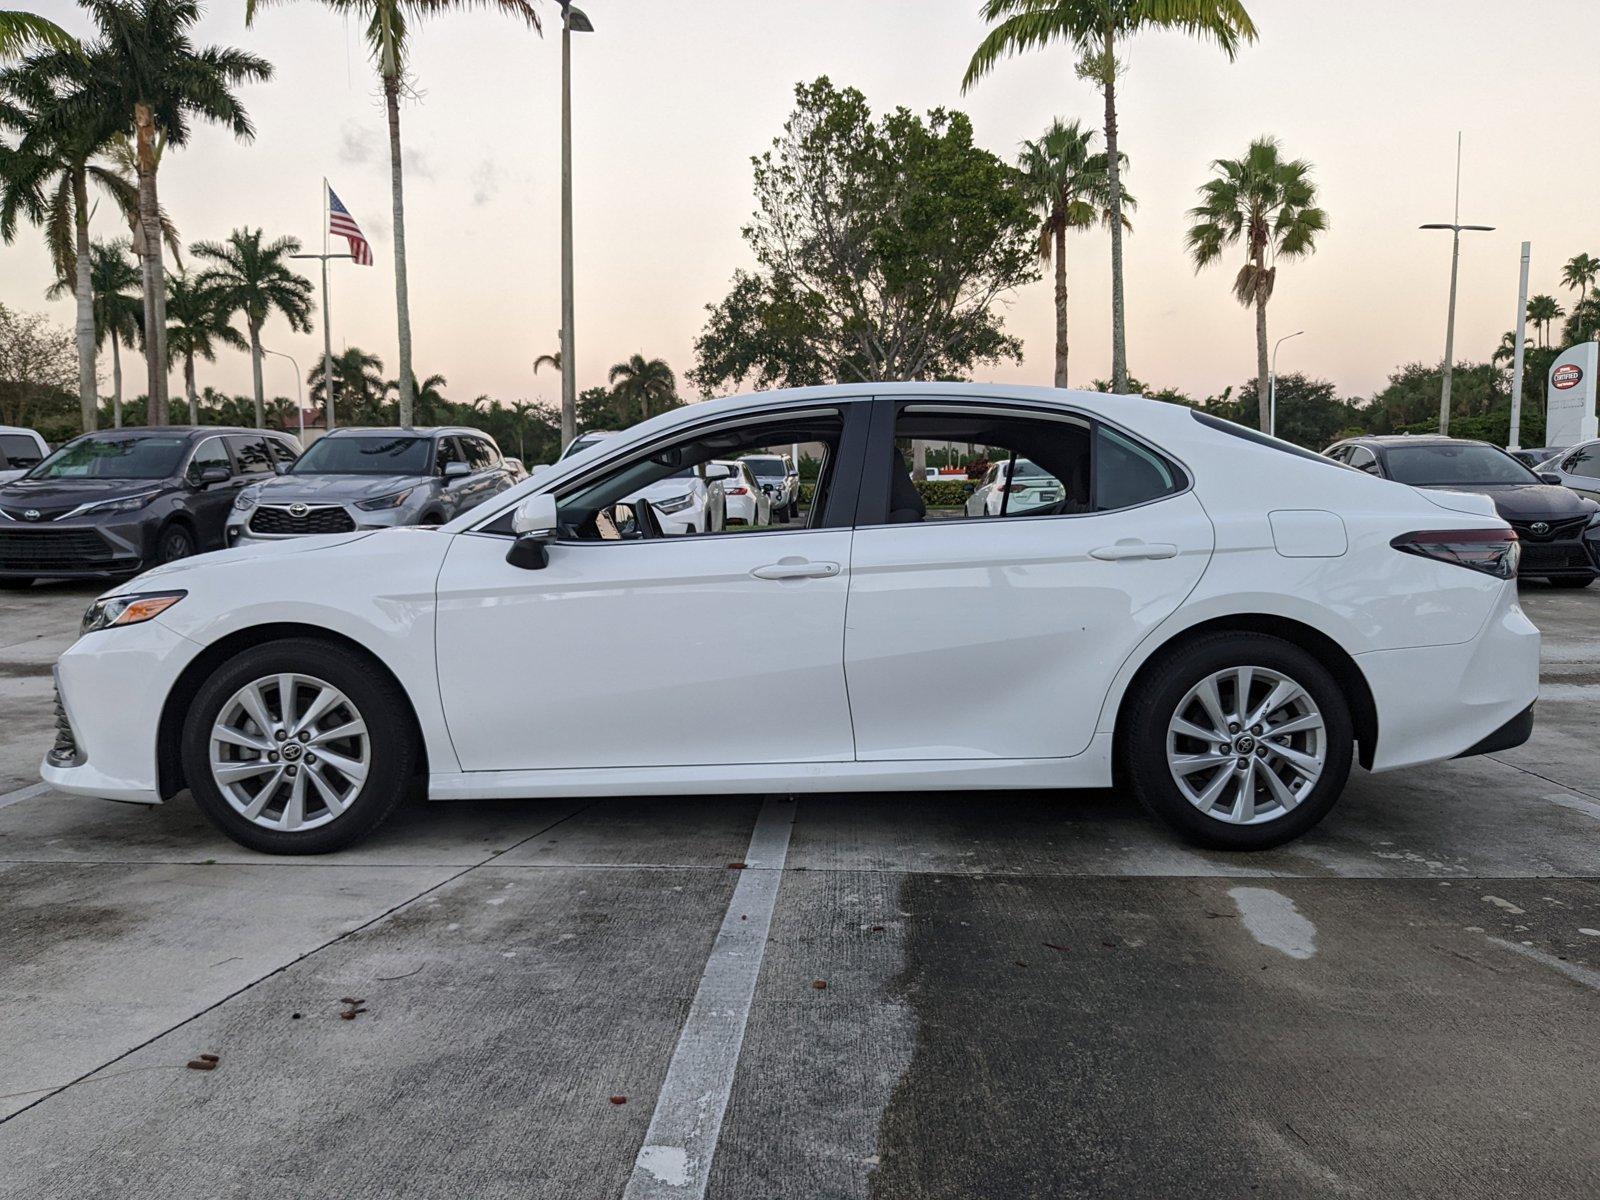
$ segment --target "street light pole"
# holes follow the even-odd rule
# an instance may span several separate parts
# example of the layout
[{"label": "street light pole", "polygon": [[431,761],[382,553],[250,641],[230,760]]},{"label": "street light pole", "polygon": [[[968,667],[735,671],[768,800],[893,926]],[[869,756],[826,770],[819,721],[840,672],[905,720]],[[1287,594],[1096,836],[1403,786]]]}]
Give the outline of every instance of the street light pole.
[{"label": "street light pole", "polygon": [[1278,349],[1284,341],[1299,336],[1306,331],[1302,330],[1281,337],[1275,342],[1272,355],[1269,377],[1269,436],[1276,436],[1276,360]]},{"label": "street light pole", "polygon": [[304,448],[304,415],[303,388],[300,371],[297,361],[287,353],[268,349],[264,345],[261,349],[263,354],[282,357],[290,361],[293,368],[297,391],[298,430],[302,448]]},{"label": "street light pole", "polygon": [[571,155],[571,33],[576,32],[592,32],[594,27],[586,15],[567,0],[561,0],[562,17],[561,186],[561,250],[562,260],[561,303],[562,319],[560,348],[562,363],[561,449],[565,449],[576,434],[576,408],[574,328],[572,200]]},{"label": "street light pole", "polygon": [[1453,373],[1453,340],[1456,304],[1460,238],[1461,231],[1493,231],[1493,226],[1462,224],[1459,220],[1460,171],[1461,157],[1461,136],[1458,132],[1455,192],[1455,213],[1452,223],[1432,223],[1421,225],[1420,229],[1448,229],[1452,231],[1452,257],[1445,350],[1440,407],[1439,434],[1448,435]]}]

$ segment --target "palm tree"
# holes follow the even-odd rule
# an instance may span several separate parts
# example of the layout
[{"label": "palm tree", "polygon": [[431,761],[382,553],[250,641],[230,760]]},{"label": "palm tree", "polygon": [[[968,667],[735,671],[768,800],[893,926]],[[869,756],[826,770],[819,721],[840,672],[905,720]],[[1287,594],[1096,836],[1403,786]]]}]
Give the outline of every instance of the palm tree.
[{"label": "palm tree", "polygon": [[[1574,307],[1574,314],[1584,307],[1591,288],[1600,277],[1600,260],[1584,252],[1572,257],[1562,268],[1562,281],[1564,286],[1579,293],[1579,298]],[[1581,339],[1582,329],[1580,324],[1579,336]]]},{"label": "palm tree", "polygon": [[[522,19],[538,32],[542,25],[531,0],[319,0],[322,4],[348,18],[353,16],[366,22],[366,39],[382,80],[387,118],[390,155],[398,335],[399,425],[413,425],[414,382],[407,278],[399,99],[406,82],[410,20],[455,9],[489,7]],[[282,5],[289,0],[246,0],[245,25],[252,24],[257,10],[272,5]]]},{"label": "palm tree", "polygon": [[1543,347],[1548,345],[1548,328],[1551,322],[1565,315],[1565,311],[1554,297],[1546,294],[1542,294],[1529,298],[1526,309],[1526,318],[1533,323],[1539,332],[1539,345]]},{"label": "palm tree", "polygon": [[1600,292],[1591,292],[1589,295],[1575,303],[1563,330],[1563,340],[1570,345],[1591,336],[1600,341]]},{"label": "palm tree", "polygon": [[[1515,331],[1508,331],[1503,334],[1501,341],[1491,356],[1491,362],[1497,365],[1514,362],[1516,351]],[[1530,340],[1524,338],[1524,351],[1531,348]]]},{"label": "palm tree", "polygon": [[558,372],[562,369],[562,359],[561,352],[558,348],[554,353],[542,354],[535,359],[532,366],[533,373],[537,375],[541,368],[548,365]]},{"label": "palm tree", "polygon": [[[1057,118],[1038,141],[1024,141],[1019,161],[1024,187],[1034,203],[1044,214],[1039,233],[1039,257],[1046,262],[1054,261],[1055,286],[1054,291],[1056,325],[1054,387],[1068,387],[1068,302],[1066,239],[1067,230],[1088,228],[1098,220],[1111,223],[1108,163],[1104,156],[1089,153],[1094,131],[1081,129],[1079,122],[1064,123]],[[1124,210],[1137,207],[1133,197],[1124,192],[1122,202]]]},{"label": "palm tree", "polygon": [[[107,139],[98,117],[87,124],[61,129],[55,137],[37,141],[31,153],[0,145],[0,239],[9,244],[15,236],[19,212],[45,231],[56,280],[47,294],[53,299],[72,293],[77,306],[75,330],[79,367],[80,417],[85,433],[97,426],[98,404],[95,358],[96,345],[90,270],[90,183],[109,196],[125,215],[137,209],[137,191],[111,169],[92,161]],[[25,135],[39,124],[39,110],[49,108],[57,98],[45,70],[23,66],[0,74],[0,127]]]},{"label": "palm tree", "polygon": [[205,274],[194,276],[181,271],[167,278],[167,347],[169,355],[183,360],[185,391],[191,424],[200,424],[195,375],[195,357],[214,363],[217,343],[238,350],[249,349],[249,344],[231,326],[232,309],[228,306],[226,293],[213,276]]},{"label": "palm tree", "polygon": [[[660,411],[671,407],[677,391],[675,374],[665,360],[658,358],[647,360],[640,354],[634,354],[628,360],[614,364],[608,374],[608,380],[619,403],[619,410],[635,402],[642,408],[643,420],[651,417],[652,402],[659,402]],[[626,412],[619,411],[619,418],[626,422]]]},{"label": "palm tree", "polygon": [[41,128],[48,133],[102,120],[108,132],[132,133],[135,142],[141,236],[135,248],[143,260],[144,313],[150,423],[167,423],[165,280],[161,249],[161,209],[157,188],[158,144],[185,145],[194,118],[225,125],[241,140],[251,140],[254,128],[233,89],[244,83],[271,79],[273,68],[265,59],[243,51],[221,47],[197,47],[190,36],[201,15],[199,0],[79,0],[101,35],[80,58],[60,51],[51,56],[48,70],[70,90]]},{"label": "palm tree", "polygon": [[[447,417],[452,405],[443,394],[443,390],[449,383],[443,375],[435,374],[420,381],[413,375],[410,379],[410,393],[413,398],[413,409],[417,424],[441,424],[441,418]],[[400,377],[385,383],[385,393],[395,395],[397,407],[403,391]],[[405,427],[412,422],[399,422]]]},{"label": "palm tree", "polygon": [[206,273],[207,283],[219,289],[219,302],[228,313],[242,312],[247,325],[252,364],[256,427],[265,427],[265,409],[260,331],[275,311],[286,316],[292,331],[310,331],[313,294],[312,283],[288,266],[287,257],[301,250],[299,240],[286,236],[264,244],[262,229],[235,228],[225,243],[197,242],[189,250],[196,257],[216,264]]},{"label": "palm tree", "polygon": [[1275,138],[1263,137],[1253,141],[1244,157],[1235,160],[1217,159],[1212,165],[1219,175],[1200,186],[1201,203],[1188,214],[1196,221],[1185,238],[1198,271],[1216,260],[1227,246],[1242,244],[1246,260],[1234,279],[1233,292],[1242,305],[1256,307],[1257,387],[1261,430],[1270,429],[1270,398],[1266,308],[1274,289],[1277,259],[1299,257],[1314,252],[1316,237],[1328,228],[1326,213],[1316,205],[1316,189],[1310,178],[1311,165],[1303,160],[1284,161]]},{"label": "palm tree", "polygon": [[92,243],[89,255],[92,293],[95,346],[97,350],[109,339],[113,362],[113,426],[119,428],[123,425],[123,378],[119,347],[125,345],[132,349],[142,344],[143,334],[140,266],[130,257],[132,246],[126,239],[107,243],[97,240]]},{"label": "palm tree", "polygon": [[45,18],[29,13],[12,10],[0,10],[0,63],[17,59],[31,50],[45,48],[73,51],[78,43],[64,30]]},{"label": "palm tree", "polygon": [[[333,358],[333,373],[337,399],[335,409],[336,419],[355,423],[372,423],[382,408],[386,386],[382,372],[383,363],[379,357],[352,346]],[[307,381],[310,385],[310,398],[314,406],[325,408],[327,400],[322,363],[318,363],[308,372]]]},{"label": "palm tree", "polygon": [[1122,237],[1124,222],[1115,84],[1119,73],[1118,44],[1149,28],[1173,29],[1216,43],[1232,61],[1241,41],[1255,41],[1256,29],[1241,0],[985,0],[980,14],[992,27],[973,55],[961,84],[964,92],[1006,56],[1063,42],[1079,52],[1078,74],[1097,83],[1104,96],[1104,133],[1110,191],[1113,326],[1112,387],[1117,394],[1128,391],[1126,352]]}]

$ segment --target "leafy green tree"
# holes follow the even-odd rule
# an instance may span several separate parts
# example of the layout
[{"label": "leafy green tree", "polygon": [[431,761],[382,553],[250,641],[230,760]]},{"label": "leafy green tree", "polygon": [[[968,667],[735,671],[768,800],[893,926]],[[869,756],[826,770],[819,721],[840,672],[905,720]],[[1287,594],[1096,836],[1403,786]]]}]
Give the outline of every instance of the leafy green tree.
[{"label": "leafy green tree", "polygon": [[[1316,452],[1342,437],[1365,431],[1363,414],[1352,402],[1340,398],[1332,381],[1309,378],[1302,373],[1296,372],[1276,376],[1277,403],[1276,436]],[[1232,410],[1222,415],[1248,427],[1255,421],[1259,412],[1258,380],[1252,378],[1242,385],[1236,398],[1226,405]],[[1208,404],[1207,411],[1218,410]]]},{"label": "leafy green tree", "polygon": [[[338,423],[367,424],[387,423],[391,416],[387,411],[385,401],[387,385],[382,373],[383,365],[381,358],[352,345],[333,357],[333,375],[336,398],[335,418]],[[322,364],[318,363],[307,374],[310,403],[326,413],[327,403],[326,386]]]},{"label": "leafy green tree", "polygon": [[33,138],[54,138],[66,130],[90,127],[98,118],[108,133],[129,133],[134,139],[141,236],[136,248],[143,263],[144,314],[150,422],[157,425],[168,423],[165,270],[161,248],[162,215],[158,192],[159,146],[185,146],[195,119],[222,124],[244,142],[254,137],[252,125],[234,90],[242,84],[271,79],[272,67],[266,60],[238,49],[196,46],[191,35],[202,14],[197,0],[79,0],[100,35],[81,55],[68,51],[55,51],[40,68],[56,80],[63,96],[40,121],[34,134],[24,140],[22,150],[34,150]]},{"label": "leafy green tree", "polygon": [[[380,75],[387,117],[390,157],[398,335],[399,425],[413,425],[414,383],[408,289],[399,100],[407,86],[411,22],[422,17],[475,8],[490,8],[522,20],[537,31],[541,28],[539,16],[531,0],[317,0],[338,14],[365,22],[365,38]],[[281,6],[291,0],[246,0],[245,25],[251,25],[258,11],[269,6]]]},{"label": "leafy green tree", "polygon": [[[1491,356],[1491,362],[1497,365],[1510,365],[1514,363],[1516,351],[1515,331],[1508,331],[1503,334],[1501,341]],[[1532,341],[1524,337],[1524,355],[1532,346]]]},{"label": "leafy green tree", "polygon": [[985,0],[980,14],[992,27],[973,55],[962,82],[964,92],[1006,56],[1059,44],[1070,46],[1079,54],[1077,74],[1098,84],[1104,96],[1104,146],[1107,154],[1111,213],[1112,305],[1113,330],[1112,391],[1129,392],[1126,352],[1122,233],[1124,216],[1116,96],[1117,80],[1123,69],[1118,47],[1136,34],[1151,29],[1170,29],[1217,44],[1231,61],[1240,43],[1256,40],[1256,28],[1240,0]]},{"label": "leafy green tree", "polygon": [[195,374],[196,357],[214,363],[218,344],[239,350],[249,349],[250,345],[231,325],[232,310],[228,291],[211,275],[193,275],[181,271],[167,277],[167,347],[169,355],[183,361],[185,392],[191,424],[200,424],[200,416]]},{"label": "leafy green tree", "polygon": [[1600,292],[1592,292],[1575,303],[1563,328],[1563,343],[1569,345],[1600,335]]},{"label": "leafy green tree", "polygon": [[[419,381],[414,375],[409,381],[416,422],[421,424],[462,423],[454,420],[453,411],[455,407],[445,398],[443,390],[449,383],[443,375],[435,374]],[[404,393],[401,380],[397,378],[386,383],[386,393],[395,396],[397,405]],[[410,426],[412,422],[401,420],[401,426]]]},{"label": "leafy green tree", "polygon": [[1565,311],[1554,297],[1547,294],[1541,294],[1532,297],[1527,301],[1526,314],[1527,319],[1534,324],[1539,336],[1540,347],[1548,346],[1548,331],[1551,323],[1565,315]]},{"label": "leafy green tree", "polygon": [[[1068,387],[1069,338],[1068,333],[1067,231],[1071,229],[1086,229],[1098,222],[1111,223],[1109,162],[1104,155],[1090,152],[1094,131],[1082,129],[1077,121],[1065,123],[1056,118],[1040,139],[1024,142],[1019,159],[1025,190],[1043,216],[1038,233],[1039,260],[1054,266],[1055,339],[1054,387]],[[1136,207],[1135,199],[1124,191],[1121,199],[1124,213]]]},{"label": "leafy green tree", "polygon": [[[9,244],[15,237],[19,214],[44,230],[56,281],[48,293],[51,299],[71,293],[77,306],[75,333],[78,356],[78,391],[83,432],[95,429],[98,408],[93,301],[90,260],[91,183],[127,216],[137,211],[137,191],[114,170],[93,160],[109,139],[99,115],[85,115],[76,126],[63,125],[53,136],[32,138],[33,149],[25,153],[16,146],[0,144],[0,239]],[[0,73],[0,131],[8,131],[20,141],[40,124],[40,111],[50,109],[57,97],[47,69],[29,63]]]},{"label": "leafy green tree", "polygon": [[[636,420],[647,420],[653,415],[681,405],[682,401],[678,399],[676,377],[665,360],[658,358],[646,360],[641,354],[634,354],[628,359],[613,365],[607,375],[618,404],[619,421],[630,425]],[[635,409],[641,414],[633,420],[627,419]]]},{"label": "leafy green tree", "polygon": [[77,49],[77,42],[66,31],[42,16],[14,10],[0,10],[0,63],[20,58],[31,50],[52,49],[71,51]]},{"label": "leafy green tree", "polygon": [[0,303],[0,424],[36,426],[48,424],[57,426],[71,419],[73,390],[76,373],[76,354],[72,336],[42,314],[16,313]]},{"label": "leafy green tree", "polygon": [[95,347],[97,351],[109,340],[113,364],[113,391],[109,416],[114,427],[119,428],[124,424],[123,381],[120,348],[126,346],[131,349],[142,345],[143,335],[140,267],[131,256],[132,247],[126,239],[109,242],[97,240],[91,244],[90,257]]},{"label": "leafy green tree", "polygon": [[[1574,306],[1575,317],[1590,298],[1590,291],[1600,277],[1600,259],[1586,253],[1580,253],[1567,261],[1562,268],[1562,282],[1565,287],[1578,293],[1578,299]],[[1578,336],[1568,339],[1572,341],[1581,340],[1584,333],[1595,324],[1592,320],[1579,321]]]},{"label": "leafy green tree", "polygon": [[1327,228],[1327,215],[1316,203],[1316,189],[1310,178],[1311,165],[1304,160],[1283,160],[1277,139],[1266,137],[1255,139],[1242,159],[1216,159],[1212,165],[1217,175],[1200,186],[1201,203],[1189,212],[1194,221],[1186,238],[1197,271],[1216,261],[1230,245],[1243,247],[1246,259],[1234,279],[1233,294],[1242,305],[1255,308],[1259,426],[1265,432],[1269,427],[1267,305],[1274,291],[1278,259],[1312,254],[1317,236]]},{"label": "leafy green tree", "polygon": [[264,427],[266,418],[262,368],[261,329],[275,312],[285,316],[292,331],[310,331],[313,289],[309,280],[295,272],[288,262],[289,256],[300,251],[300,242],[292,237],[281,237],[267,244],[261,229],[235,228],[225,242],[197,242],[189,248],[194,257],[214,264],[206,273],[206,283],[217,290],[218,300],[229,313],[242,313],[247,326],[252,364],[256,427]]},{"label": "leafy green tree", "polygon": [[902,107],[875,121],[861,92],[834,86],[826,77],[796,87],[797,105],[772,149],[754,160],[758,210],[743,232],[759,270],[735,273],[731,292],[716,306],[696,343],[697,365],[690,378],[705,392],[751,379],[761,386],[843,380],[932,379],[956,376],[978,364],[1021,358],[1020,344],[1005,333],[995,305],[1001,297],[1038,276],[1034,253],[1035,221],[1011,168],[974,144],[965,114],[933,109],[925,120]]}]

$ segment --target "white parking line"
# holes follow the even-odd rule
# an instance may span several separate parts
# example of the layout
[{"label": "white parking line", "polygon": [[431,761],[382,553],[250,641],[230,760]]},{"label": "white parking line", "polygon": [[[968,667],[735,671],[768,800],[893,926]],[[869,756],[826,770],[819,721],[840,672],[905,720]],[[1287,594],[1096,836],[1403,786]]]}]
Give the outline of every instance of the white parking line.
[{"label": "white parking line", "polygon": [[0,809],[45,793],[50,790],[50,784],[41,782],[9,792],[0,795]]},{"label": "white parking line", "polygon": [[1544,795],[1544,799],[1549,802],[1584,814],[1600,821],[1600,803],[1565,793]]},{"label": "white parking line", "polygon": [[766,798],[756,821],[745,862],[671,1060],[645,1139],[622,1200],[701,1200],[705,1195],[785,864],[796,807],[793,798]]},{"label": "white parking line", "polygon": [[1589,988],[1600,990],[1600,972],[1580,964],[1570,962],[1531,946],[1495,937],[1489,937],[1490,942],[1536,961]]}]

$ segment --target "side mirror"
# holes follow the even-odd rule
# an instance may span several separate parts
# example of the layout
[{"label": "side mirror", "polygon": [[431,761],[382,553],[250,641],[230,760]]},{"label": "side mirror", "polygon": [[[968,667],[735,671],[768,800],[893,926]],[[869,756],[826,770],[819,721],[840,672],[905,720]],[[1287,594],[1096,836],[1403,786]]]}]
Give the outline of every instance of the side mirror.
[{"label": "side mirror", "polygon": [[733,468],[721,465],[711,464],[703,468],[703,478],[708,482],[725,480],[733,477],[735,473]]},{"label": "side mirror", "polygon": [[1547,484],[1558,485],[1562,484],[1562,479],[1559,474],[1552,472],[1542,472],[1538,474],[1541,481]]},{"label": "side mirror", "polygon": [[224,466],[216,465],[202,468],[195,482],[200,486],[208,486],[212,484],[226,482],[232,478],[231,470]]},{"label": "side mirror", "polygon": [[558,515],[555,498],[547,493],[524,498],[513,511],[511,525],[516,537],[506,556],[507,563],[520,569],[535,570],[542,569],[548,565],[548,552],[547,543],[557,532]]},{"label": "side mirror", "polygon": [[280,462],[274,464],[274,473],[279,476],[286,475],[289,471],[291,464]]},{"label": "side mirror", "polygon": [[465,477],[471,473],[471,468],[468,463],[456,461],[445,464],[442,475],[446,479],[455,479]]}]

